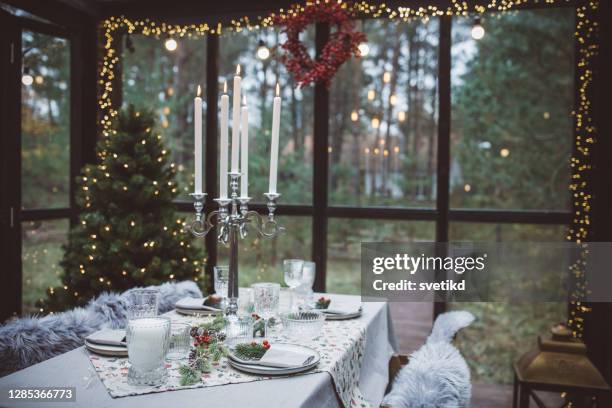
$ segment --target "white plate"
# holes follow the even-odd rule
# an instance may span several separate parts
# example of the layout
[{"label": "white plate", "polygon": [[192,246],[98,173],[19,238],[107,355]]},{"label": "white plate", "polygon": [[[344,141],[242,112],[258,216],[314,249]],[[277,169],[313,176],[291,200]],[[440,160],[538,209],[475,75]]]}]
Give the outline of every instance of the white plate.
[{"label": "white plate", "polygon": [[356,318],[361,316],[362,314],[362,310],[353,313],[343,314],[330,314],[322,313],[326,316],[326,320],[344,320]]},{"label": "white plate", "polygon": [[86,340],[85,345],[88,350],[94,353],[106,356],[127,357],[128,355],[127,347],[123,346],[103,345],[91,343]]},{"label": "white plate", "polygon": [[266,375],[285,375],[294,374],[310,370],[318,364],[321,358],[319,353],[315,350],[309,347],[291,344],[278,343],[273,345],[275,347],[282,347],[292,351],[311,353],[315,356],[314,360],[310,363],[302,366],[286,368],[269,367],[260,365],[255,365],[246,363],[236,358],[230,350],[228,361],[231,366],[241,371],[253,374]]},{"label": "white plate", "polygon": [[220,309],[219,311],[203,310],[189,309],[175,308],[175,311],[180,314],[190,316],[199,316],[203,317],[210,316],[215,316],[221,314],[222,312]]}]

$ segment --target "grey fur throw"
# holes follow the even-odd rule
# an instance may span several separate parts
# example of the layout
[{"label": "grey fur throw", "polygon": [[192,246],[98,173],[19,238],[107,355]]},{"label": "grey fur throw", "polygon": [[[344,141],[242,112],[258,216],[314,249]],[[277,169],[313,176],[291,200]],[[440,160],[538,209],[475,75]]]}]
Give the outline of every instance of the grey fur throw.
[{"label": "grey fur throw", "polygon": [[[85,308],[77,308],[65,312],[42,317],[34,316],[29,316],[9,321],[0,327],[0,377],[35,364],[83,345],[84,338],[91,333],[103,328],[121,328],[125,326],[127,313],[127,295],[131,291],[127,291],[122,294],[104,293],[89,302]],[[164,313],[173,309],[176,302],[183,297],[202,297],[202,293],[194,281],[184,281],[176,283],[166,283],[159,286],[149,286],[160,291],[159,313]]]},{"label": "grey fur throw", "polygon": [[471,392],[470,372],[467,364],[457,349],[451,343],[454,336],[459,330],[471,324],[475,317],[467,311],[454,311],[439,315],[434,324],[432,331],[425,344],[410,356],[409,363],[398,374],[393,384],[391,392],[383,399],[382,405],[391,408],[468,408],[470,404]]}]

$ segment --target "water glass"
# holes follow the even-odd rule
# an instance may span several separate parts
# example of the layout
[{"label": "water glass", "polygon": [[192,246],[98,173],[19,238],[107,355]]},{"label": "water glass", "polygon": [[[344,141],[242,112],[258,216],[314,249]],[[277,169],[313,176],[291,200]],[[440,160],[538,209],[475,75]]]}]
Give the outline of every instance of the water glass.
[{"label": "water glass", "polygon": [[239,288],[238,309],[238,315],[246,315],[250,316],[253,313],[254,309],[253,290],[250,288]]},{"label": "water glass", "polygon": [[265,322],[264,331],[264,337],[268,338],[268,320],[272,317],[278,314],[280,291],[280,284],[276,283],[256,283],[251,286],[253,290],[254,300],[254,311],[263,318]]},{"label": "water glass", "polygon": [[215,293],[222,298],[221,305],[222,309],[225,309],[226,304],[228,295],[229,279],[229,266],[214,266],[214,285]]},{"label": "water glass", "polygon": [[179,360],[187,358],[190,348],[191,342],[190,331],[191,327],[188,323],[172,322],[170,329],[170,338],[168,351],[166,355],[166,360]]},{"label": "water glass", "polygon": [[250,315],[243,315],[238,317],[232,322],[230,331],[227,335],[226,343],[229,345],[233,345],[241,343],[249,343],[253,340],[254,320]]},{"label": "water glass", "polygon": [[294,290],[301,284],[302,278],[302,273],[304,261],[300,259],[287,259],[283,261],[284,279],[285,283],[289,286],[291,291],[290,310],[293,310],[294,306]]},{"label": "water glass", "polygon": [[165,359],[169,344],[171,322],[169,317],[148,317],[129,320],[127,324],[126,335],[128,355],[128,360],[130,364],[127,381],[129,385],[142,386],[157,386],[165,382],[168,376],[165,364]]},{"label": "water glass", "polygon": [[297,298],[298,309],[311,309],[310,304],[313,299],[313,291],[312,289],[314,282],[316,274],[316,264],[313,262],[305,261],[303,265],[301,283],[295,291]]},{"label": "water glass", "polygon": [[151,289],[132,289],[126,293],[127,303],[128,303],[127,310],[127,316],[128,320],[144,318],[155,317],[158,315],[158,309],[160,294],[159,290]]}]

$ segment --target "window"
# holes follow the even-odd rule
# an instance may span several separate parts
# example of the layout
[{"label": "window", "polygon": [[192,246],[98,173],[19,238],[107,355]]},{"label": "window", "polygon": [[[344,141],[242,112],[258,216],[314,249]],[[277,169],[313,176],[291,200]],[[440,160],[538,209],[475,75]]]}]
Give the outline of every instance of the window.
[{"label": "window", "polygon": [[22,209],[51,208],[64,208],[69,206],[70,165],[70,45],[67,40],[32,31],[23,31],[22,38],[23,69],[21,90],[22,98],[21,110],[22,202]]},{"label": "window", "polygon": [[66,243],[68,234],[69,224],[68,220],[52,220],[50,221],[30,221],[22,223],[22,259],[23,265],[22,286],[23,290],[22,307],[22,313],[35,313],[39,311],[35,306],[37,301],[46,298],[47,290],[52,287],[57,287],[61,282],[61,273],[62,269],[60,262],[63,256],[62,245]]},{"label": "window", "polygon": [[574,10],[570,8],[523,11],[482,18],[485,35],[481,40],[474,40],[470,35],[474,18],[454,18],[453,23],[452,69],[451,178],[451,207],[467,208],[569,210],[568,182],[570,175],[569,160],[573,144],[574,66]]},{"label": "window", "polygon": [[[263,194],[268,191],[268,183],[272,114],[272,101],[274,97],[276,83],[280,85],[282,102],[279,150],[279,163],[278,190],[282,195],[279,201],[282,204],[310,204],[312,200],[312,157],[313,135],[313,88],[296,89],[291,77],[276,58],[259,59],[256,52],[261,43],[265,46],[272,46],[282,40],[279,33],[273,30],[256,31],[244,30],[237,33],[229,32],[220,37],[219,68],[220,78],[228,82],[228,91],[232,92],[233,79],[236,69],[236,64],[240,64],[243,73],[242,92],[248,100],[249,110],[249,194],[254,202],[265,202]],[[314,38],[314,29],[309,29],[305,35]],[[220,84],[221,92],[224,84]],[[230,142],[232,136],[230,129]]]},{"label": "window", "polygon": [[153,109],[157,117],[157,125],[160,129],[165,145],[170,149],[173,161],[177,166],[177,180],[181,193],[176,199],[184,201],[193,190],[194,147],[193,130],[193,99],[196,94],[198,85],[204,86],[206,82],[206,42],[204,37],[173,39],[176,43],[176,49],[168,48],[165,40],[139,35],[125,36],[123,56],[123,106],[131,104],[138,109],[148,108]]},{"label": "window", "polygon": [[22,285],[22,313],[37,313],[35,303],[46,296],[46,290],[60,283],[60,263],[63,252],[61,247],[67,240],[69,221],[65,219],[42,221],[29,220],[28,210],[47,211],[51,209],[64,210],[70,207],[71,148],[70,143],[70,74],[70,44],[67,39],[28,30],[22,30],[21,118],[21,205],[23,212],[21,228]]},{"label": "window", "polygon": [[358,219],[339,219],[335,218],[329,220],[328,246],[327,281],[326,290],[333,293],[361,294],[361,242],[387,242],[402,243],[435,241],[435,226],[433,222],[417,221],[362,220]]},{"label": "window", "polygon": [[364,21],[362,27],[368,38],[367,53],[360,58],[354,58],[344,64],[334,79],[330,94],[329,155],[330,176],[329,187],[331,204],[366,206],[433,207],[435,203],[437,123],[438,21],[402,23],[398,24],[381,19]]}]

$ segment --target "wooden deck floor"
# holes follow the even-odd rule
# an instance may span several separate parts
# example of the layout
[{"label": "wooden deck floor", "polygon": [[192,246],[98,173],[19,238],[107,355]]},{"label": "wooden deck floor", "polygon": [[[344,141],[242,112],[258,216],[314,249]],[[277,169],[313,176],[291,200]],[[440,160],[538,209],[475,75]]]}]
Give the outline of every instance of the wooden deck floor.
[{"label": "wooden deck floor", "polygon": [[[409,354],[419,348],[425,341],[431,330],[432,324],[433,309],[431,303],[390,303],[391,313],[394,325],[395,334],[398,341],[399,352]],[[471,408],[503,408],[512,406],[512,386],[489,384],[473,384],[472,395]]]}]

